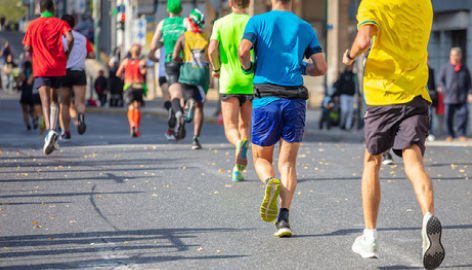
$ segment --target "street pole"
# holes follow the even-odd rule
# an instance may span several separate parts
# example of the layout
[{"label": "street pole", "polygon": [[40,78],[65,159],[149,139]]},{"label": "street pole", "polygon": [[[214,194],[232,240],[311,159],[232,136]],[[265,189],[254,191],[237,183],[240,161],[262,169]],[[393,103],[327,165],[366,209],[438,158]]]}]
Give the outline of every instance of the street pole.
[{"label": "street pole", "polygon": [[94,22],[94,40],[96,59],[97,61],[101,61],[100,52],[100,39],[101,25],[100,27],[101,21],[101,4],[100,0],[93,0],[93,4]]},{"label": "street pole", "polygon": [[30,21],[32,21],[34,17],[34,12],[35,0],[30,0],[29,5]]}]

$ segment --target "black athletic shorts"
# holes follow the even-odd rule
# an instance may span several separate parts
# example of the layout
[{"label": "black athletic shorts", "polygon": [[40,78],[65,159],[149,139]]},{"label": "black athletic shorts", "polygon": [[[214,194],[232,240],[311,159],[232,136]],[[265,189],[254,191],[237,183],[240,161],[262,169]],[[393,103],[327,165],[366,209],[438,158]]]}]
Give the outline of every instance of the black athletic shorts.
[{"label": "black athletic shorts", "polygon": [[129,105],[136,101],[141,103],[141,104],[143,103],[143,99],[144,89],[140,88],[133,88],[131,85],[125,92],[125,100],[127,104],[128,105]]},{"label": "black athletic shorts", "polygon": [[175,61],[170,61],[172,62],[165,63],[165,72],[166,76],[165,76],[168,83],[169,87],[174,84],[177,83],[178,83],[180,75],[180,70],[181,64]]},{"label": "black athletic shorts", "polygon": [[198,102],[204,102],[205,100],[206,94],[203,88],[200,86],[191,85],[182,83],[181,85],[182,89],[182,94],[185,101],[187,101],[191,99],[193,99]]},{"label": "black athletic shorts", "polygon": [[66,72],[66,76],[63,78],[62,82],[62,86],[64,87],[71,88],[74,86],[86,86],[87,84],[87,80],[85,71],[73,70],[68,69]]},{"label": "black athletic shorts", "polygon": [[368,106],[364,117],[365,123],[365,128],[364,128],[366,147],[370,154],[375,155],[379,155],[392,148],[395,154],[401,157],[403,150],[415,144],[421,149],[423,156],[425,151],[425,141],[429,134],[429,103],[421,97],[417,97],[412,101],[406,104],[402,104],[379,106]]},{"label": "black athletic shorts", "polygon": [[41,105],[41,102],[39,93],[35,93],[37,94],[22,94],[21,96],[20,103],[24,105],[34,106],[35,105]]},{"label": "black athletic shorts", "polygon": [[251,101],[255,98],[254,97],[253,95],[243,94],[220,94],[220,99],[221,101],[225,101],[229,99],[230,98],[234,97],[238,98],[240,105],[241,106],[248,101],[249,101],[253,102]]},{"label": "black athletic shorts", "polygon": [[65,77],[35,77],[34,80],[34,84],[33,89],[38,89],[45,86],[49,87],[53,89],[58,89],[60,88],[62,84],[62,79]]},{"label": "black athletic shorts", "polygon": [[167,80],[165,76],[161,77],[159,77],[159,85],[161,86],[167,83]]}]

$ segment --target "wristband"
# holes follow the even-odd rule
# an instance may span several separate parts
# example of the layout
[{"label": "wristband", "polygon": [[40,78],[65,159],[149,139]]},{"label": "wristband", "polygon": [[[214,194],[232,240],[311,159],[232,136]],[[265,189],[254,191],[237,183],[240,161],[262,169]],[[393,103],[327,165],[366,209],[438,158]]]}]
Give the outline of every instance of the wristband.
[{"label": "wristband", "polygon": [[249,75],[254,73],[255,69],[255,64],[252,60],[251,62],[251,65],[249,69],[245,70],[247,69],[244,69],[244,67],[241,67],[244,74]]},{"label": "wristband", "polygon": [[304,61],[302,61],[300,65],[301,74],[303,75],[307,75],[306,70],[306,66],[307,68],[308,63]]},{"label": "wristband", "polygon": [[347,54],[346,55],[349,60],[354,61],[355,59],[356,58],[352,58],[350,55],[351,49],[348,49]]},{"label": "wristband", "polygon": [[214,68],[213,71],[215,73],[220,73],[221,69],[215,70]]}]

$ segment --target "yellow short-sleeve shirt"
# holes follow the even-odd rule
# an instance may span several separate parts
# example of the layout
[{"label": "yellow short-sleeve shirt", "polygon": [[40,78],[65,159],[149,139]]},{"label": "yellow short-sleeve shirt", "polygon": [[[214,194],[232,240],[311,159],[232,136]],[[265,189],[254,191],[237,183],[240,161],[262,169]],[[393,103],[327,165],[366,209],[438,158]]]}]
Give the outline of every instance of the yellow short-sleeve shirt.
[{"label": "yellow short-sleeve shirt", "polygon": [[366,63],[364,74],[364,95],[368,105],[376,106],[407,103],[411,101],[417,96],[421,96],[426,100],[431,102],[427,85],[429,75],[427,63],[427,48],[433,21],[433,13],[431,0],[362,0],[358,12],[358,28],[367,25],[375,25],[373,44]]}]

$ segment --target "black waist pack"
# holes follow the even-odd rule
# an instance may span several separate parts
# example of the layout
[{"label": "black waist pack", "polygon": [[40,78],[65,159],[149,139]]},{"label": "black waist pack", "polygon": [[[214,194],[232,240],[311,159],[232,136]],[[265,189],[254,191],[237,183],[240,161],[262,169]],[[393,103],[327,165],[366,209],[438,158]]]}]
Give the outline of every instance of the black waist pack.
[{"label": "black waist pack", "polygon": [[254,86],[254,98],[257,99],[268,97],[272,97],[290,99],[296,99],[309,100],[309,94],[307,88],[303,86],[282,86],[270,84],[259,84]]}]

